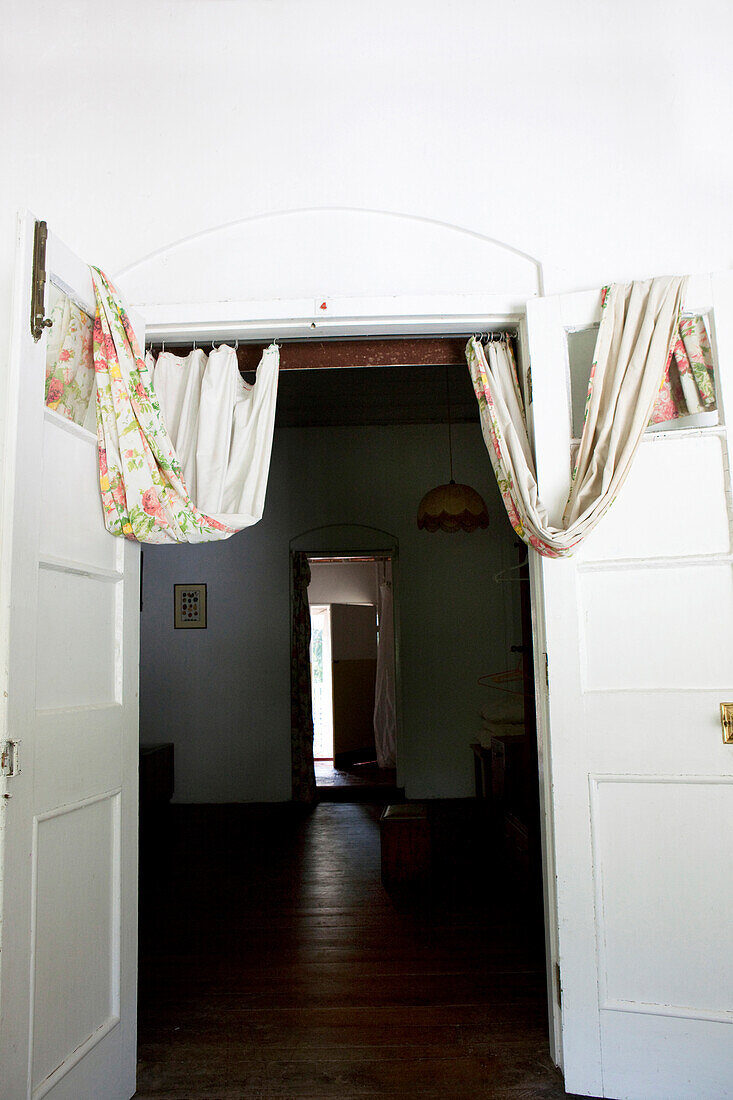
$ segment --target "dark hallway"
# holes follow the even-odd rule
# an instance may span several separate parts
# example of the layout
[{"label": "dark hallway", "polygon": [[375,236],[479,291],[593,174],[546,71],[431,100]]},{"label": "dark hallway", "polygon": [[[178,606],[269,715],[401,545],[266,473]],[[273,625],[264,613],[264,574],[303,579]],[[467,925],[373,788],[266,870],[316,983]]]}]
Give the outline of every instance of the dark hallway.
[{"label": "dark hallway", "polygon": [[[477,843],[454,845],[456,828],[474,836],[460,821],[470,805],[444,806],[434,821],[436,873],[431,895],[394,902],[380,884],[379,806],[323,802],[308,814],[289,804],[265,806],[171,806],[160,830],[144,829],[141,852],[140,1009],[138,1098],[222,1099],[227,1098],[348,1098],[388,1096],[535,1100],[565,1097],[561,1079],[548,1057],[544,967],[541,936],[521,919],[521,906],[506,903],[511,890],[490,876]],[[468,852],[462,866],[454,850]]]}]

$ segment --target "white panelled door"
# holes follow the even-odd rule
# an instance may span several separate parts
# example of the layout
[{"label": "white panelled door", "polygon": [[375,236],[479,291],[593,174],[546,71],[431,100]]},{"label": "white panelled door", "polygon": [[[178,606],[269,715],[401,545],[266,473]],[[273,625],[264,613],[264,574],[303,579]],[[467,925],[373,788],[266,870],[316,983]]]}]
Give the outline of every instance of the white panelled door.
[{"label": "white panelled door", "polygon": [[[29,328],[34,218],[21,218],[7,409],[2,528],[3,703],[1,739],[18,740],[19,773],[3,780],[2,823],[3,924],[0,958],[0,1095],[4,1100],[49,1097],[53,1100],[127,1100],[135,1091],[136,1004],[139,553],[136,545],[114,538],[105,532],[99,494],[96,436],[44,405],[47,331],[36,344]],[[60,289],[93,317],[94,299],[89,268],[49,233],[46,261],[46,301]]]},{"label": "white panelled door", "polygon": [[[542,560],[549,681],[549,748],[556,871],[563,1059],[567,1091],[586,1095],[643,1100],[716,1099],[733,1096],[733,746],[723,742],[719,704],[733,699],[733,553],[728,421],[733,417],[733,276],[691,279],[684,312],[704,314],[714,342],[720,424],[646,433],[627,482],[610,511],[574,559]],[[533,418],[540,493],[556,523],[568,494],[571,408],[568,380],[568,335],[600,321],[600,292],[530,300],[527,312],[533,388]]]}]

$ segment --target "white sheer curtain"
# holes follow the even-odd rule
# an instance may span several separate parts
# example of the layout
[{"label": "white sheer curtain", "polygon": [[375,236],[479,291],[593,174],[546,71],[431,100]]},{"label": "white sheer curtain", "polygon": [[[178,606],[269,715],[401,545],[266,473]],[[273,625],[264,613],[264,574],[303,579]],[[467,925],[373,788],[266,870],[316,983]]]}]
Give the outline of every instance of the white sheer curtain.
[{"label": "white sheer curtain", "polygon": [[377,759],[380,768],[394,768],[396,764],[396,722],[394,625],[391,562],[387,561],[378,564],[378,617],[379,635],[377,655],[374,721],[374,731]]},{"label": "white sheer curtain", "polygon": [[223,344],[208,355],[198,348],[184,357],[166,351],[159,354],[154,364],[149,354],[148,361],[167,431],[178,456],[190,497],[199,511],[232,527],[240,528],[257,522],[263,513],[273,437],[278,376],[279,350],[274,344],[263,352],[254,384],[250,385],[241,378],[235,349]]},{"label": "white sheer curtain", "polygon": [[545,556],[569,556],[606,513],[626,478],[645,429],[648,425],[678,339],[685,278],[667,277],[626,284],[613,284],[605,294],[588,391],[585,419],[570,492],[561,527],[550,526],[547,512],[538,495],[536,472],[527,434],[524,404],[511,345],[506,341],[490,344],[486,351],[474,337],[465,350],[479,406],[482,430],[509,518],[518,536]]}]

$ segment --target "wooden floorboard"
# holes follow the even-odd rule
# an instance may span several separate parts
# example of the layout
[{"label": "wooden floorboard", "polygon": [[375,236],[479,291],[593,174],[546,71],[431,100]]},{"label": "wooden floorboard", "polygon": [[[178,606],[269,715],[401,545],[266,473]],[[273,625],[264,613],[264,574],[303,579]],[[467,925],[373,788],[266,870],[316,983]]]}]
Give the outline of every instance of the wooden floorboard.
[{"label": "wooden floorboard", "polygon": [[430,888],[417,895],[389,896],[380,882],[378,806],[324,802],[308,814],[291,807],[175,807],[155,825],[144,823],[141,842],[141,890],[138,1099],[143,1100],[227,1100],[389,1097],[504,1098],[512,1100],[557,1100],[567,1094],[548,1054],[543,954],[537,919],[530,919],[491,863],[484,836],[476,836],[476,823],[458,836],[453,855],[447,832]]}]

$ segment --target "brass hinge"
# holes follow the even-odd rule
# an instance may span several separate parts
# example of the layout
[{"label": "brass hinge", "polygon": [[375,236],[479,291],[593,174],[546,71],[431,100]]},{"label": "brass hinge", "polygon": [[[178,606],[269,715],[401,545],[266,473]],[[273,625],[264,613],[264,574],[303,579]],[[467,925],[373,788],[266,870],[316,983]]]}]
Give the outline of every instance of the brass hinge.
[{"label": "brass hinge", "polygon": [[20,771],[18,749],[19,742],[9,740],[0,744],[0,776],[13,777],[17,775]]},{"label": "brass hinge", "polygon": [[555,962],[555,974],[556,996],[558,1005],[562,1006],[562,987],[560,967],[559,962]]},{"label": "brass hinge", "polygon": [[37,221],[35,225],[31,298],[30,328],[34,341],[38,342],[45,328],[51,327],[53,321],[45,316],[45,294],[46,272],[45,268],[47,235],[48,235],[47,225],[46,221]]}]

